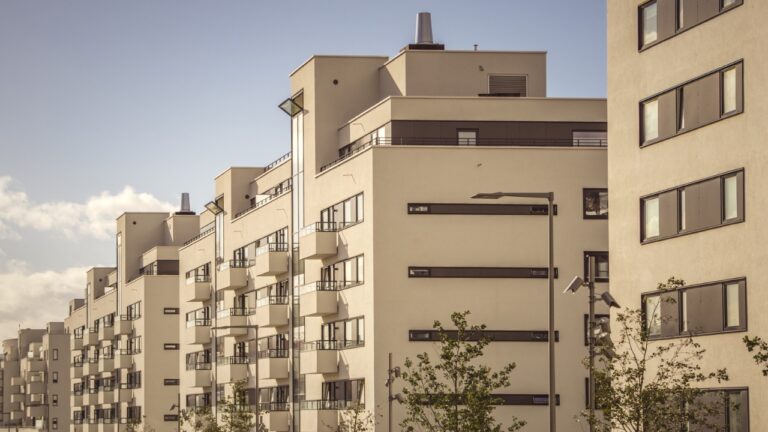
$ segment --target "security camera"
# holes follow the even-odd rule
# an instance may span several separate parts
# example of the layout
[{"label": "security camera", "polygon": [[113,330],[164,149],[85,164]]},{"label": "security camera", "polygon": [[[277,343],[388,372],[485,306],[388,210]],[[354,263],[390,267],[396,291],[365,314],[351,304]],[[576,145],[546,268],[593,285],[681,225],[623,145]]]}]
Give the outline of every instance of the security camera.
[{"label": "security camera", "polygon": [[605,304],[609,306],[610,307],[616,308],[620,308],[620,306],[616,300],[614,299],[610,293],[606,291],[601,294],[601,298]]},{"label": "security camera", "polygon": [[584,285],[584,283],[583,279],[576,275],[563,292],[564,293],[576,293],[580,287]]}]

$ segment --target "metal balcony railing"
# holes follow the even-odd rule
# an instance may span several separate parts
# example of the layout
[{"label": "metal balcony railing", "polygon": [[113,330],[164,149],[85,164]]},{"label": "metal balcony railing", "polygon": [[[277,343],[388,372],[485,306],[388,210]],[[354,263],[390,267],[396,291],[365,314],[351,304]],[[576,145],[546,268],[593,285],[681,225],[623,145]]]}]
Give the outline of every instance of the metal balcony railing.
[{"label": "metal balcony railing", "polygon": [[256,300],[256,307],[260,307],[272,305],[288,305],[288,295],[282,295],[274,296],[270,295],[270,296],[263,297]]},{"label": "metal balcony railing", "polygon": [[287,358],[289,353],[288,349],[268,349],[264,350],[258,351],[256,356],[258,359],[267,358]]},{"label": "metal balcony railing", "polygon": [[306,236],[318,232],[335,232],[339,231],[342,227],[339,223],[335,222],[317,222],[306,226],[302,228],[299,233],[300,237]]}]

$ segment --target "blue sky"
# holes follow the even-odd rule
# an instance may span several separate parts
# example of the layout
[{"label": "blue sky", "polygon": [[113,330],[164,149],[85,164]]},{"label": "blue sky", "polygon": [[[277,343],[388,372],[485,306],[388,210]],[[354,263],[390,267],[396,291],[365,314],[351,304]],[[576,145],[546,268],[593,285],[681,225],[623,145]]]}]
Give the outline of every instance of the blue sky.
[{"label": "blue sky", "polygon": [[548,50],[548,90],[551,97],[605,97],[605,0],[435,0],[369,0],[217,1],[204,0],[58,1],[2,0],[0,6],[0,292],[7,293],[19,284],[45,274],[75,274],[72,269],[112,263],[110,223],[120,205],[137,209],[164,208],[177,204],[179,192],[191,192],[193,206],[198,209],[212,193],[212,178],[227,167],[265,164],[289,150],[289,122],[275,106],[288,95],[288,74],[312,54],[364,54],[393,55],[413,38],[416,12],[431,11],[435,38],[451,49],[512,50]]}]

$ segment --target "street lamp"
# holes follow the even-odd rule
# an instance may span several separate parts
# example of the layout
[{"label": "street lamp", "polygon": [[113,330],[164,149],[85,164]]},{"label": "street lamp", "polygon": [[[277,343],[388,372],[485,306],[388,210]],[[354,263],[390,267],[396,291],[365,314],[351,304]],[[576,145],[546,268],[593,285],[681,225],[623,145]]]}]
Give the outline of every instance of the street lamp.
[{"label": "street lamp", "polygon": [[[600,323],[597,323],[595,319],[595,304],[598,300],[602,300],[609,308],[619,308],[620,306],[616,300],[607,291],[603,292],[599,298],[595,294],[595,283],[596,257],[593,255],[588,255],[588,272],[587,277],[588,281],[586,282],[576,275],[566,288],[563,293],[568,293],[575,294],[582,286],[586,286],[589,290],[589,304],[588,329],[587,335],[589,348],[588,347],[589,375],[588,381],[589,391],[589,409],[590,431],[593,430],[593,422],[595,411],[595,384],[594,380],[595,344],[596,339],[606,338],[609,334],[606,320],[602,319]],[[598,328],[598,324],[606,325],[605,329]]]},{"label": "street lamp", "polygon": [[553,210],[554,192],[496,192],[492,193],[478,193],[471,198],[476,199],[498,199],[503,197],[522,198],[546,199],[548,204],[548,250],[549,254],[548,265],[548,281],[549,287],[548,298],[549,320],[548,328],[549,370],[549,394],[548,398],[549,414],[549,432],[556,432],[556,396],[555,373],[555,339],[554,318],[555,314],[554,297],[554,269]]}]

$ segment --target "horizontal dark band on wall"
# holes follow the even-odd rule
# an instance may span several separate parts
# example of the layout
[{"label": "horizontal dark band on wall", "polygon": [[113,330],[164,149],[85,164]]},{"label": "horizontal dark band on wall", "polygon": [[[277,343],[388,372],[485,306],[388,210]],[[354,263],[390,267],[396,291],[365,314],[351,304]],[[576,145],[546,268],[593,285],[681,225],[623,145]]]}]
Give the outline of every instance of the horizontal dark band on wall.
[{"label": "horizontal dark band on wall", "polygon": [[164,379],[164,385],[169,386],[175,385],[179,385],[180,384],[180,380],[178,379],[171,379],[168,378]]},{"label": "horizontal dark band on wall", "polygon": [[[546,394],[495,394],[491,395],[496,399],[494,405],[501,406],[547,406],[549,403],[549,396]],[[418,401],[423,405],[429,405],[435,402],[438,396],[432,395],[417,395],[422,400]],[[560,405],[561,399],[558,393],[555,398],[556,405]],[[454,399],[455,395],[446,395],[450,399]]]},{"label": "horizontal dark band on wall", "polygon": [[[488,337],[491,341],[498,342],[544,342],[548,341],[548,331],[512,330],[507,331],[499,330],[486,330],[481,332],[466,332],[467,339],[471,341],[476,341],[483,337]],[[409,341],[422,342],[433,342],[440,341],[440,334],[438,330],[409,330]],[[448,330],[444,332],[448,337],[455,340],[458,336],[458,332],[453,330]],[[555,341],[559,341],[559,331],[555,331]]]},{"label": "horizontal dark band on wall", "polygon": [[[408,203],[407,208],[408,214],[460,215],[548,215],[548,205],[517,204],[478,204],[456,203]],[[553,214],[557,216],[557,205],[553,205]]]},{"label": "horizontal dark band on wall", "polygon": [[[408,269],[408,277],[411,278],[535,278],[548,278],[548,268],[544,267],[436,267],[410,266]],[[554,267],[554,277],[558,278],[558,269]]]}]

